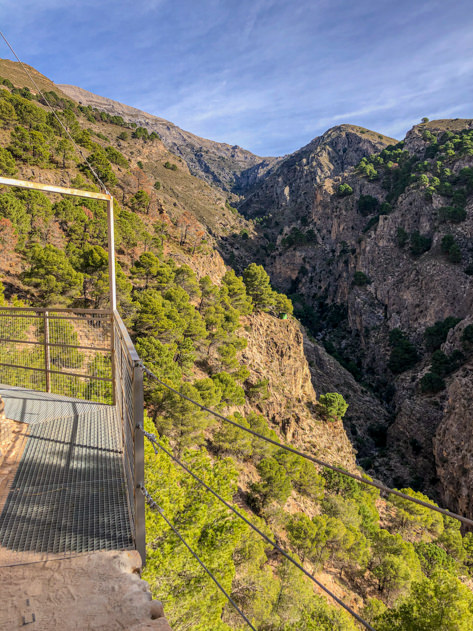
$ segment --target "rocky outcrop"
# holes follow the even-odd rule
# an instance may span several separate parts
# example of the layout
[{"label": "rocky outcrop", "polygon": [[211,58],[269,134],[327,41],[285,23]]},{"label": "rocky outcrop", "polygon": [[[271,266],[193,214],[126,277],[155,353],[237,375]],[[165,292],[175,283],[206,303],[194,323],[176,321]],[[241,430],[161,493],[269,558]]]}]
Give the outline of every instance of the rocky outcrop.
[{"label": "rocky outcrop", "polygon": [[392,139],[353,125],[340,125],[329,130],[323,135],[312,140],[309,144],[283,159],[252,189],[246,193],[245,201],[239,206],[240,211],[247,217],[262,217],[270,214],[273,219],[265,228],[270,229],[294,221],[307,213],[311,208],[317,186],[327,178],[335,176],[359,162],[361,158],[379,150],[396,141]]},{"label": "rocky outcrop", "polygon": [[250,382],[254,384],[263,379],[268,379],[268,398],[259,400],[248,406],[247,411],[254,410],[263,413],[274,429],[290,443],[333,464],[338,464],[350,470],[356,470],[355,455],[353,449],[340,420],[330,422],[322,421],[316,407],[316,399],[317,379],[313,382],[310,369],[304,351],[304,337],[299,323],[293,319],[281,320],[266,314],[254,314],[249,319],[244,334],[248,342],[247,348],[242,352],[241,361],[251,369]]}]

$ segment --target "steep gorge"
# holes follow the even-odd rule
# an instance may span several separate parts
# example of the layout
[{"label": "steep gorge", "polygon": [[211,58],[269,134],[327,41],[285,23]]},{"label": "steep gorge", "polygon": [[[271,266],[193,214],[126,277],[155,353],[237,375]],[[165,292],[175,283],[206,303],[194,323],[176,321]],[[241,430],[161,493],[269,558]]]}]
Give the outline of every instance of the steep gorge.
[{"label": "steep gorge", "polygon": [[[390,331],[399,327],[421,348],[426,324],[453,315],[464,320],[453,325],[441,347],[450,355],[463,348],[468,323],[470,200],[465,198],[466,218],[449,226],[459,244],[463,271],[437,248],[446,226],[432,210],[441,206],[435,190],[427,204],[425,185],[415,180],[395,199],[387,215],[380,211],[396,167],[381,159],[378,178],[367,177],[358,166],[396,141],[350,124],[334,128],[291,156],[271,162],[210,141],[212,158],[205,168],[194,161],[197,140],[186,137],[179,152],[180,130],[162,140],[148,133],[157,129],[153,120],[111,107],[108,111],[67,102],[58,93],[55,108],[68,119],[87,156],[102,172],[115,196],[120,307],[141,357],[158,375],[179,390],[269,437],[289,442],[336,465],[359,472],[352,442],[365,469],[399,485],[410,484],[423,469],[416,488],[440,491],[434,475],[443,475],[444,497],[467,512],[470,463],[459,433],[446,445],[445,434],[469,423],[470,355],[446,377],[446,392],[421,394],[418,382],[432,357],[426,353],[413,368],[390,374]],[[429,519],[371,490],[223,425],[148,382],[147,389],[148,429],[223,495],[300,557],[311,572],[319,573],[359,610],[375,596],[379,613],[410,595],[411,584],[428,579],[444,561],[431,561],[421,545],[439,547],[454,586],[469,579],[469,543],[449,521]],[[165,456],[147,446],[147,487],[232,591],[232,595],[257,623],[269,631],[311,629],[354,631],[350,619],[318,597],[300,575],[295,575],[240,523]],[[2,250],[0,268],[8,299],[81,306],[102,305],[105,261],[103,213],[95,205],[76,205],[15,192],[0,195]],[[61,135],[40,99],[18,87],[5,86],[0,96],[10,117],[0,132],[2,170],[12,176],[93,188],[91,173],[76,154],[64,151]],[[147,577],[176,629],[231,631],[241,624],[203,575],[190,566],[188,554],[154,516],[149,514]],[[236,277],[225,261],[240,271],[253,261],[263,262],[277,287],[289,292],[306,327],[275,309],[276,302],[258,305],[249,284]],[[397,244],[399,226],[407,233],[432,231],[433,248],[418,256]],[[344,421],[331,417],[317,401],[322,393],[339,391],[350,405]],[[410,138],[413,153],[423,154],[433,142],[424,129]],[[448,268],[448,304],[431,282],[431,271],[441,274]],[[443,181],[458,188],[455,178],[471,159],[463,156]],[[360,195],[371,195],[376,212],[359,211]],[[33,153],[23,137],[40,138],[42,152]],[[242,195],[240,208],[246,217],[233,209],[237,193]],[[165,143],[176,142],[176,156]],[[56,291],[45,289],[44,277]],[[425,297],[433,291],[432,304]]]},{"label": "steep gorge", "polygon": [[[316,162],[306,165],[307,158],[301,153],[282,163],[239,208],[248,217],[264,217],[259,225],[258,252],[267,252],[261,259],[276,286],[291,295],[309,329],[377,396],[377,419],[372,417],[373,405],[346,416],[346,424],[365,466],[396,486],[411,485],[434,494],[452,507],[465,509],[465,500],[455,499],[451,489],[463,486],[459,480],[472,475],[465,445],[463,456],[448,459],[446,453],[463,452],[457,440],[465,441],[465,427],[471,424],[471,409],[461,393],[473,387],[470,378],[471,355],[467,351],[463,368],[455,369],[447,378],[447,390],[422,392],[421,379],[429,369],[431,354],[424,346],[425,329],[452,316],[459,319],[456,352],[464,352],[458,336],[471,321],[473,302],[472,258],[473,204],[470,186],[460,179],[466,178],[473,163],[466,139],[473,121],[432,121],[413,128],[392,153],[379,161],[374,157],[381,147],[366,146],[367,137],[358,130],[338,130],[338,139],[352,135],[352,148],[342,147],[347,160],[343,170],[334,160],[331,175]],[[394,329],[401,329],[421,354],[415,365],[394,373],[388,365],[392,350],[388,334]],[[377,174],[367,176],[357,167],[363,155],[372,155]],[[447,234],[459,248],[458,261],[444,252],[442,243]],[[447,434],[456,447],[439,449],[439,441],[446,443]],[[425,251],[415,250],[423,236],[428,244]],[[400,171],[406,172],[400,189],[396,177]],[[448,344],[439,351],[449,353],[456,349]],[[450,135],[456,140],[455,149],[448,145]],[[451,209],[462,205],[457,217]],[[458,429],[452,417],[458,416]]]}]

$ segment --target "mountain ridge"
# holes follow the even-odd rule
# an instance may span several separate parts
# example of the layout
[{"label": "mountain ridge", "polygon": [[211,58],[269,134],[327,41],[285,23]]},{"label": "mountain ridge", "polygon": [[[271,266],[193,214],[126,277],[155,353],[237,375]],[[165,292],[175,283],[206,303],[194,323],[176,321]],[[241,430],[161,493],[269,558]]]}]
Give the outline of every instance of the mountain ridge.
[{"label": "mountain ridge", "polygon": [[78,87],[59,83],[58,87],[71,98],[77,102],[101,109],[111,114],[122,116],[125,120],[136,123],[158,133],[168,149],[185,160],[192,174],[197,175],[206,181],[217,185],[227,191],[239,192],[242,181],[259,179],[269,168],[281,159],[277,157],[260,157],[236,145],[232,145],[203,138],[180,128],[172,122],[139,109],[105,97],[100,96]]}]

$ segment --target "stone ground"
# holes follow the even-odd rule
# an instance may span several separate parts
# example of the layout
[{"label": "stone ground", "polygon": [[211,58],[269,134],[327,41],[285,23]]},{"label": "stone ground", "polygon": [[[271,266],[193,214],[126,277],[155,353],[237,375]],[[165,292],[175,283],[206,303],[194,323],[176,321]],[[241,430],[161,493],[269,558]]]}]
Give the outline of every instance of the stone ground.
[{"label": "stone ground", "polygon": [[137,551],[105,551],[65,559],[5,567],[0,567],[1,602],[0,613],[0,631],[16,631],[27,627],[28,631],[171,631],[164,615],[161,603],[152,600],[148,585],[138,574],[142,563]]}]

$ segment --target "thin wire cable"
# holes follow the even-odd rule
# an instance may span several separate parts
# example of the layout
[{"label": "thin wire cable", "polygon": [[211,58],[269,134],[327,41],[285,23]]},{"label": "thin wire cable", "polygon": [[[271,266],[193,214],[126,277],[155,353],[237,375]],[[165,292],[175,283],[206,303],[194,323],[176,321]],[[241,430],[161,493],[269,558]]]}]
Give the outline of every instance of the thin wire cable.
[{"label": "thin wire cable", "polygon": [[61,119],[59,118],[49,102],[46,98],[30,73],[26,67],[20,59],[4,34],[0,30],[0,35],[30,80],[58,122],[64,130],[74,145],[79,154],[84,160],[94,176],[107,195],[110,194],[105,185],[91,165],[79,146],[78,145]]},{"label": "thin wire cable", "polygon": [[156,510],[166,522],[176,535],[191,553],[205,571],[239,614],[253,631],[257,631],[247,617],[238,606],[220,583],[200,559],[199,557],[192,549],[173,525],[167,518],[162,510],[149,493],[144,486],[140,485],[140,489],[145,497],[147,503],[152,510]]},{"label": "thin wire cable", "polygon": [[367,479],[323,461],[315,457],[284,444],[278,442],[261,434],[243,426],[195,401],[164,382],[159,378],[140,361],[140,364],[145,373],[166,388],[195,405],[201,409],[226,422],[238,428],[278,447],[302,457],[320,466],[324,467],[351,478],[361,483],[374,487],[387,494],[392,494],[446,516],[456,519],[473,528],[473,520],[453,512],[447,509],[442,508],[408,495],[398,490],[389,488],[383,484],[376,481]]},{"label": "thin wire cable", "polygon": [[375,631],[375,629],[352,609],[319,581],[298,562],[281,548],[277,543],[272,540],[256,526],[249,521],[245,516],[223,498],[195,474],[183,463],[167,450],[157,441],[157,437],[153,434],[144,431],[143,434],[150,440],[156,455],[157,453],[156,446],[165,453],[205,488],[256,532],[268,543],[300,570],[320,588],[332,598],[363,626],[370,631]]},{"label": "thin wire cable", "polygon": [[183,463],[163,447],[157,440],[156,436],[145,431],[144,434],[150,441],[153,446],[155,453],[157,453],[156,446],[165,453],[188,473],[205,488],[210,492],[229,509],[240,518],[271,545],[329,595],[349,613],[368,629],[374,631],[374,629],[348,606],[320,582],[301,565],[281,548],[277,543],[273,541],[253,524],[242,514],[209,486],[195,474]]}]

